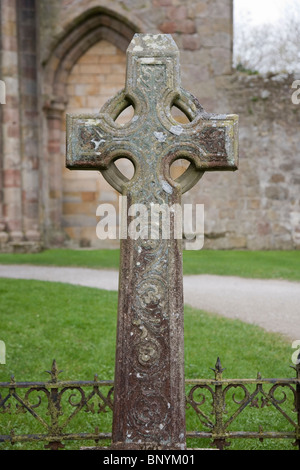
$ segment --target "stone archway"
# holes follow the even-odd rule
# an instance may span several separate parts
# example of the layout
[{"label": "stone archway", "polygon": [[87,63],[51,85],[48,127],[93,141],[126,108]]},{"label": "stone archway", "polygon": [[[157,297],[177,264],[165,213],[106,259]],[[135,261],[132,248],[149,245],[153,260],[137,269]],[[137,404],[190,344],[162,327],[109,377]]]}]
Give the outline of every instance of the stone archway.
[{"label": "stone archway", "polygon": [[[66,109],[68,102],[68,92],[70,92],[68,78],[75,64],[94,46],[101,41],[112,44],[117,50],[124,54],[134,34],[140,31],[140,28],[116,14],[100,8],[95,8],[86,12],[82,16],[72,23],[62,38],[58,41],[44,67],[42,84],[44,119],[44,127],[43,150],[45,154],[42,177],[44,194],[43,199],[45,244],[50,245],[62,244],[65,240],[66,233],[62,226],[63,222],[63,172],[62,155],[64,151],[62,147],[62,133]],[[99,72],[101,75],[101,64],[99,64]]]},{"label": "stone archway", "polygon": [[[67,89],[68,103],[66,107],[66,114],[96,114],[108,100],[124,87],[126,70],[126,55],[112,43],[105,40],[101,40],[93,46],[77,61],[67,79]],[[100,203],[111,204],[115,207],[116,213],[118,213],[118,193],[109,185],[100,172],[82,171],[73,172],[63,167],[62,171],[62,186],[63,190],[62,197],[63,204],[62,211],[62,226],[68,238],[67,242],[68,246],[92,247],[97,248],[112,246],[118,246],[118,242],[109,240],[101,241],[96,237],[96,225],[98,221],[96,217],[96,209]],[[118,123],[131,118],[132,114],[128,113],[124,117],[125,111],[118,119]],[[62,131],[62,148],[66,143],[65,129]],[[66,121],[63,119],[63,126]],[[63,166],[65,159],[63,158]]]}]

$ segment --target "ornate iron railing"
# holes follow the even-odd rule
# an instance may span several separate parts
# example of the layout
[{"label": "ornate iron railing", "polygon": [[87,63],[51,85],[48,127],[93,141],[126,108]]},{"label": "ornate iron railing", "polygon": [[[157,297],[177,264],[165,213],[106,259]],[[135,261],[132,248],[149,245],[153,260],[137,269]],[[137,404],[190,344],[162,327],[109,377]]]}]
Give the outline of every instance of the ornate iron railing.
[{"label": "ornate iron railing", "polygon": [[[229,439],[251,439],[255,438],[261,441],[265,439],[289,439],[293,441],[293,445],[300,449],[300,364],[293,368],[296,372],[296,378],[278,379],[264,379],[258,374],[257,379],[224,379],[221,363],[218,358],[214,371],[215,375],[214,380],[187,380],[186,383],[192,386],[187,396],[187,403],[197,414],[202,425],[210,430],[209,432],[201,431],[188,432],[188,437],[207,438],[212,440],[214,446],[221,450],[230,445]],[[262,409],[266,407],[272,407],[282,418],[282,428],[285,421],[289,428],[281,431],[271,429],[265,430],[260,425],[258,431],[242,430],[231,430],[230,428],[245,409]],[[211,417],[201,409],[207,400],[207,399],[203,391],[207,391],[211,398]],[[237,390],[241,392],[242,396],[239,400],[235,395]],[[270,418],[268,413],[267,425],[270,425]],[[230,401],[238,406],[230,406]],[[249,414],[249,423],[252,418]],[[277,396],[281,393],[281,399]]]},{"label": "ornate iron railing", "polygon": [[[265,379],[259,376],[255,379],[223,379],[223,370],[219,358],[214,369],[214,379],[186,380],[186,394],[187,414],[193,414],[196,430],[187,430],[187,438],[198,441],[203,439],[210,440],[210,444],[221,450],[225,449],[235,439],[288,439],[300,449],[300,364],[295,366],[296,377],[283,379]],[[111,425],[113,402],[113,381],[100,381],[96,375],[93,381],[59,381],[59,369],[53,360],[49,382],[16,382],[13,376],[10,382],[0,383],[0,416],[9,415],[9,420],[0,419],[0,433],[6,425],[7,433],[0,435],[0,442],[13,444],[43,442],[45,448],[55,450],[65,447],[67,442],[105,441],[109,443],[112,432],[99,429],[99,415],[110,414],[107,426]],[[252,409],[261,410],[268,407],[273,410],[277,416],[271,420],[269,411],[267,418],[268,430],[259,425],[259,430],[239,429],[238,417],[248,409],[247,422],[251,422]],[[12,422],[12,416],[16,418],[20,414],[27,414],[34,419],[26,424],[32,430],[32,421],[38,424],[39,432],[24,434],[15,430],[24,428],[23,421],[21,426]],[[86,413],[84,423],[88,427],[87,413],[96,416],[96,426],[89,431],[82,432],[82,421],[79,425],[80,431],[70,430],[70,426],[82,413]],[[278,421],[278,416],[282,419],[279,424],[283,429],[269,429],[270,425]]]}]

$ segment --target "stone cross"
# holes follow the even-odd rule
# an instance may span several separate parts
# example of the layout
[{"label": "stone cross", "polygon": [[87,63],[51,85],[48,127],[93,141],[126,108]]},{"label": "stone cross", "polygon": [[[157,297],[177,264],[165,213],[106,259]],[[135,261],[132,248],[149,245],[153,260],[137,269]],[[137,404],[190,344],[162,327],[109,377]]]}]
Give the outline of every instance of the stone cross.
[{"label": "stone cross", "polygon": [[[67,168],[74,170],[99,170],[106,180],[127,199],[127,205],[142,204],[149,209],[154,204],[172,206],[181,203],[181,195],[195,185],[205,171],[226,170],[236,170],[238,157],[238,117],[234,115],[212,115],[205,113],[196,98],[180,86],[179,59],[179,50],[170,35],[150,35],[136,34],[132,40],[127,51],[127,73],[125,89],[121,91],[104,106],[98,115],[67,116]],[[181,240],[174,236],[174,218],[170,217],[170,238],[146,236],[135,239],[131,237],[121,240],[118,318],[115,376],[112,447],[118,449],[186,449],[184,370],[182,254]],[[133,178],[129,181],[118,169],[114,162],[120,157],[130,159],[136,169]],[[170,165],[180,157],[191,162],[185,173],[174,181],[170,176]],[[122,125],[115,122],[120,113],[132,104],[135,114],[129,123]],[[172,105],[178,108],[189,118],[188,124],[179,124],[171,115]],[[131,219],[128,213],[124,221],[128,225]]]}]

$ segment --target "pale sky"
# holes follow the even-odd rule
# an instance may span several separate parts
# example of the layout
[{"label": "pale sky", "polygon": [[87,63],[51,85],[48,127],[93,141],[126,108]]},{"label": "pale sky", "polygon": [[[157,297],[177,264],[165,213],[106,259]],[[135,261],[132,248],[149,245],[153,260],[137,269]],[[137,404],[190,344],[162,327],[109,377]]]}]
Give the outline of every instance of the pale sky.
[{"label": "pale sky", "polygon": [[234,0],[234,5],[235,15],[242,15],[248,12],[250,17],[253,22],[257,24],[262,23],[277,23],[284,14],[285,10],[289,8],[293,8],[295,6],[300,6],[300,0]]}]

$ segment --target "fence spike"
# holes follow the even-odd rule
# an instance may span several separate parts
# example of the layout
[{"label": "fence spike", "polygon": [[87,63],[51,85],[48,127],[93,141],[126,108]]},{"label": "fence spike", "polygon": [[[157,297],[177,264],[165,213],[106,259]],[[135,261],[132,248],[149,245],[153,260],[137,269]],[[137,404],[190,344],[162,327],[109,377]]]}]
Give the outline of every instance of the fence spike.
[{"label": "fence spike", "polygon": [[58,375],[64,370],[58,370],[57,364],[55,358],[52,363],[52,365],[51,370],[48,370],[44,372],[51,374],[51,381],[53,382],[57,382],[58,380]]},{"label": "fence spike", "polygon": [[222,365],[219,357],[218,356],[217,361],[215,365],[215,368],[210,368],[215,372],[215,376],[216,380],[220,379],[222,378],[222,374],[224,370],[227,370],[224,368],[222,368]]}]

